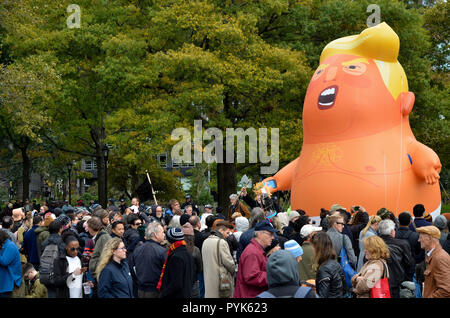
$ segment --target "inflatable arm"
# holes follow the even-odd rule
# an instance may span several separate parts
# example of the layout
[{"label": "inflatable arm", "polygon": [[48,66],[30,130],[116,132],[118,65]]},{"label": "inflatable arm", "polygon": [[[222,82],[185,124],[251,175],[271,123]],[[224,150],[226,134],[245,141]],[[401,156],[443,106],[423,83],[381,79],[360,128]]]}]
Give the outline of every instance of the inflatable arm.
[{"label": "inflatable arm", "polygon": [[269,189],[271,193],[275,192],[280,191],[290,190],[293,176],[298,161],[300,160],[298,156],[296,159],[284,167],[273,176],[265,179],[261,182],[266,186],[266,189]]},{"label": "inflatable arm", "polygon": [[[432,149],[414,139],[408,144],[407,149],[411,162],[413,170],[417,176],[425,180],[426,183],[432,185],[437,182],[440,177],[439,174],[442,167],[438,156]],[[412,109],[415,99],[413,92],[403,92],[398,96],[397,101],[400,105],[402,114],[404,117],[408,116]]]},{"label": "inflatable arm", "polygon": [[417,176],[425,180],[426,183],[432,185],[437,182],[440,177],[439,175],[442,166],[438,156],[432,149],[419,142],[415,140],[408,145],[408,153],[410,156],[413,170]]}]

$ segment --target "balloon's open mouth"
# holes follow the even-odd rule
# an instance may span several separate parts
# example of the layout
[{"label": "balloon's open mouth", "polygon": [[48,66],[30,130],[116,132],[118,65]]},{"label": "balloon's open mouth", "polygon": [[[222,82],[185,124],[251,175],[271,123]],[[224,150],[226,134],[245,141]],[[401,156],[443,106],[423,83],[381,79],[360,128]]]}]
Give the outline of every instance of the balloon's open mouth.
[{"label": "balloon's open mouth", "polygon": [[338,86],[337,85],[333,85],[323,90],[319,96],[318,101],[318,105],[319,109],[328,109],[334,106],[335,101],[338,90]]}]

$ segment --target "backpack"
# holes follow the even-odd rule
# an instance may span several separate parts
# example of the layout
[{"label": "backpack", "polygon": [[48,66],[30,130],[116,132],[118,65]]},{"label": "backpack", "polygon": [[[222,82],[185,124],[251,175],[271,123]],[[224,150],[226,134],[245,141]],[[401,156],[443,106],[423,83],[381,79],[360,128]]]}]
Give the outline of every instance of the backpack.
[{"label": "backpack", "polygon": [[59,255],[59,249],[57,244],[48,244],[45,248],[41,256],[40,261],[40,267],[39,271],[40,275],[40,282],[46,286],[50,285],[54,285],[54,274],[53,269],[54,261]]},{"label": "backpack", "polygon": [[[405,272],[401,263],[401,258],[403,251],[397,246],[391,245],[387,245],[390,253],[390,257],[386,261],[390,275],[389,276],[389,283],[390,287],[399,287],[404,280]],[[392,295],[392,288],[391,290],[391,297]]]},{"label": "backpack", "polygon": [[281,296],[277,297],[271,293],[267,291],[265,291],[258,295],[257,298],[305,298],[312,289],[313,288],[309,287],[300,286],[297,290],[295,294],[291,296]]}]

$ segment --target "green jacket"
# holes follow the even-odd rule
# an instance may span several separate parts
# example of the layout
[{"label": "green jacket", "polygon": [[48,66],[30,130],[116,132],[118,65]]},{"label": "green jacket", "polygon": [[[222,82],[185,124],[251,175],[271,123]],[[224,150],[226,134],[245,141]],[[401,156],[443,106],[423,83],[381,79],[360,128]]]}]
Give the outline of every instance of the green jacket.
[{"label": "green jacket", "polygon": [[22,282],[20,286],[20,287],[14,289],[12,297],[15,298],[48,298],[48,292],[46,286],[41,283],[39,278],[39,274],[38,272],[35,279],[31,281],[26,281],[22,277]]},{"label": "green jacket", "polygon": [[314,252],[312,247],[309,241],[305,241],[302,245],[303,251],[302,259],[299,263],[298,267],[299,271],[299,277],[300,281],[306,281],[310,279],[315,279],[316,275],[316,273],[313,269],[314,259]]},{"label": "green jacket", "polygon": [[41,246],[44,241],[49,238],[50,234],[48,227],[44,226],[40,226],[34,230],[37,237],[37,245],[39,257],[40,257],[43,251],[41,250]]}]

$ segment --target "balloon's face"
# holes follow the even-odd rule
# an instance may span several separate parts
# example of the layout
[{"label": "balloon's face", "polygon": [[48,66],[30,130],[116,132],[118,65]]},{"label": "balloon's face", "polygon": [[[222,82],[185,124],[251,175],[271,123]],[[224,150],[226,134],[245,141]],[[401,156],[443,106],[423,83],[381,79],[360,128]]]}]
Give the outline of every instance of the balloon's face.
[{"label": "balloon's face", "polygon": [[312,77],[306,94],[303,112],[304,141],[310,143],[343,140],[371,134],[385,129],[392,126],[401,119],[400,109],[384,83],[377,67],[373,60],[352,55],[342,55],[331,56],[323,61],[316,70]]}]

